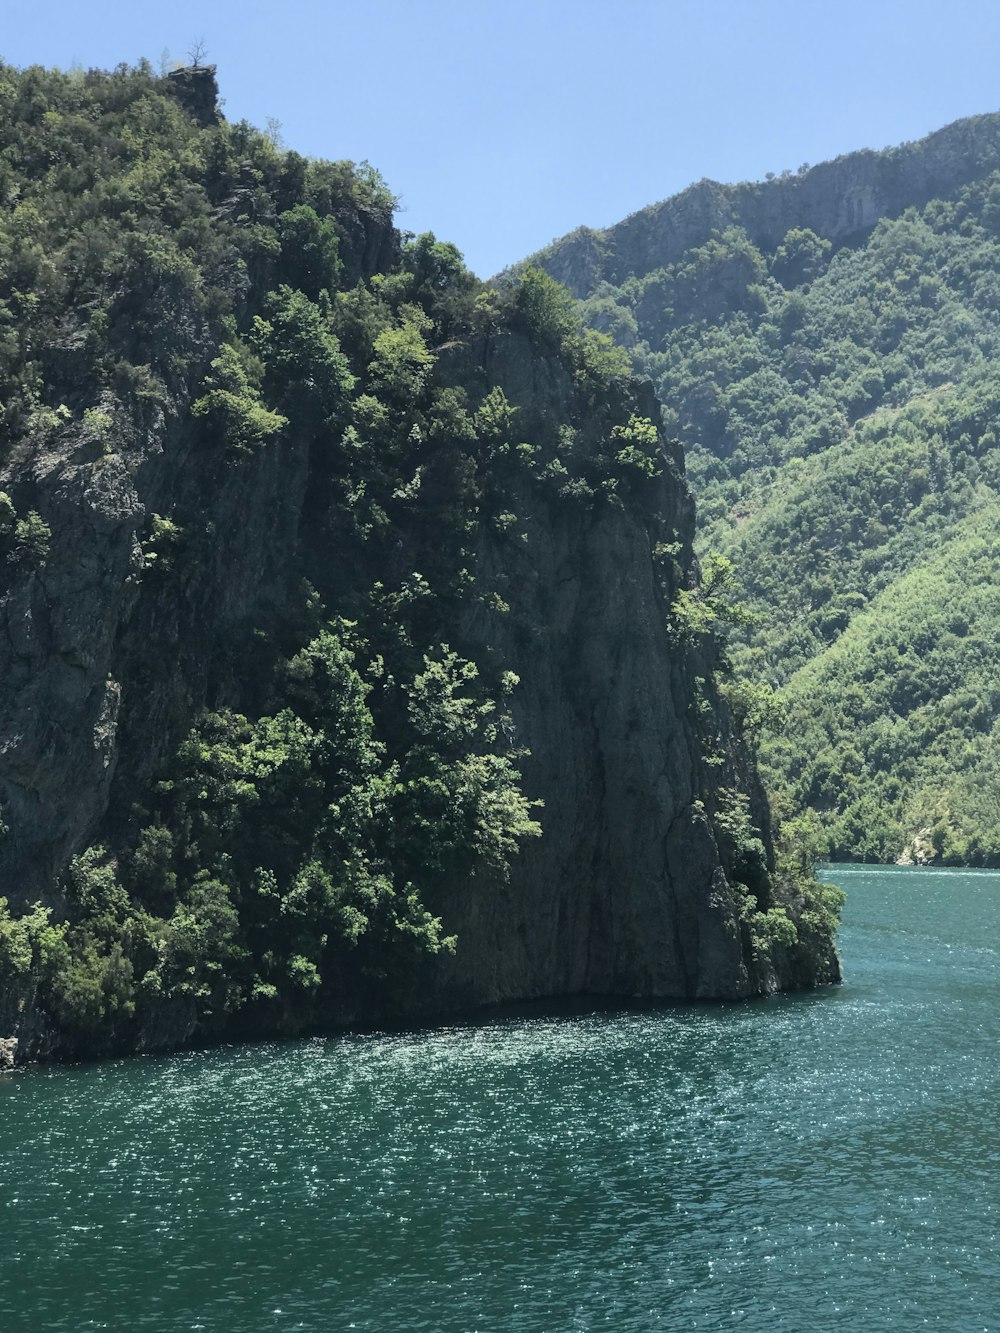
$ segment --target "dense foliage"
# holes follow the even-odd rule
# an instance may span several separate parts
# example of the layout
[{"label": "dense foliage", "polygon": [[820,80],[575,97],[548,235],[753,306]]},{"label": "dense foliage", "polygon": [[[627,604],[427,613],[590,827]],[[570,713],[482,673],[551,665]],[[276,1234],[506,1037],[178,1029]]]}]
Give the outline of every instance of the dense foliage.
[{"label": "dense foliage", "polygon": [[[480,300],[455,248],[424,236],[400,249],[389,192],[369,167],[306,161],[245,124],[197,123],[146,66],[105,75],[0,69],[0,192],[10,208],[0,229],[0,445],[14,464],[19,449],[74,447],[89,439],[97,455],[129,454],[143,425],[186,413],[223,468],[240,468],[286,433],[310,446],[313,531],[301,545],[299,611],[250,643],[250,657],[146,793],[120,793],[104,839],[74,860],[61,895],[66,910],[3,911],[0,939],[7,986],[37,1004],[71,1050],[115,1049],[224,1029],[237,1014],[259,1027],[295,1028],[377,993],[373,1013],[416,984],[420,956],[455,946],[428,905],[443,882],[503,875],[521,840],[539,833],[503,720],[503,701],[517,677],[497,670],[488,681],[444,639],[455,600],[483,597],[474,573],[474,503],[485,497],[482,448],[512,452],[511,471],[534,461],[516,453],[498,392],[477,409],[464,391],[435,382],[435,343],[521,317],[514,304]],[[175,514],[151,514],[142,548],[148,584],[159,597],[181,592],[205,546]],[[49,527],[14,489],[0,498],[0,537],[14,566],[44,567]],[[557,331],[582,381],[603,375],[576,324]],[[360,246],[380,238],[390,270],[364,275]],[[349,608],[357,619],[336,620],[332,607]],[[543,319],[545,299],[522,320]]]},{"label": "dense foliage", "polygon": [[[644,514],[676,582],[683,552],[649,499],[666,462],[656,426],[637,409],[627,356],[604,335],[586,328],[567,293],[537,268],[498,292],[469,275],[456,248],[429,235],[403,239],[392,229],[393,198],[370,167],[304,160],[248,126],[189,115],[175,87],[143,66],[107,74],[0,70],[0,456],[10,493],[0,493],[0,541],[12,578],[45,571],[52,533],[22,459],[67,456],[132,475],[161,453],[160,438],[184,439],[199,459],[196,487],[163,486],[164,511],[146,513],[135,550],[141,600],[196,635],[199,581],[227,538],[203,517],[199,487],[225,489],[279,448],[302,463],[303,517],[285,579],[293,591],[227,644],[200,637],[205,702],[147,783],[131,784],[143,763],[126,753],[105,821],[45,905],[30,906],[14,884],[0,903],[0,972],[8,1013],[33,1012],[60,1050],[89,1052],[173,1044],[197,1034],[301,1029],[417,1006],[427,958],[456,946],[441,924],[441,895],[501,884],[522,841],[539,836],[544,813],[522,786],[519,749],[505,709],[518,678],[496,654],[478,664],[462,651],[461,623],[476,614],[509,615],[503,578],[479,569],[482,541],[526,542],[519,512],[526,492],[576,515],[606,504]],[[796,956],[804,985],[829,949],[836,908],[800,870],[780,874],[772,894],[763,844],[736,789],[713,813],[743,887],[742,920],[762,969],[779,949]],[[518,409],[481,369],[496,338],[521,339],[557,387],[561,411]],[[715,607],[711,586],[674,609],[682,651],[711,637]],[[133,644],[135,681],[155,681],[161,665]]]},{"label": "dense foliage", "polygon": [[1000,484],[996,423],[1000,406],[1000,173],[992,173],[951,197],[908,210],[837,249],[804,227],[792,228],[772,253],[760,249],[737,227],[717,233],[670,266],[597,286],[585,304],[587,319],[628,348],[638,369],[651,377],[666,405],[669,427],[682,437],[698,505],[701,549],[731,558],[755,624],[732,634],[732,660],[747,681],[769,680],[789,718],[781,739],[765,740],[769,777],[779,807],[792,815],[810,810],[820,830],[819,850],[842,858],[939,857],[950,863],[999,864],[1000,652],[995,588],[1000,567],[989,530]]},{"label": "dense foliage", "polygon": [[204,714],[145,803],[132,809],[139,833],[116,852],[96,845],[72,861],[65,888],[70,920],[53,926],[44,910],[0,922],[8,978],[42,990],[43,1003],[70,1044],[89,1051],[155,1042],[158,1033],[221,1030],[235,1013],[259,1028],[296,1027],[315,1019],[320,993],[361,1004],[374,989],[380,1005],[408,999],[419,954],[455,947],[423,902],[441,880],[490,872],[503,875],[519,840],[539,833],[510,756],[498,749],[495,705],[476,696],[477,671],[445,646],[394,692],[408,717],[414,744],[404,752],[378,739],[370,704],[372,689],[356,669],[360,644],[350,626],[326,628],[278,671],[269,711],[253,720],[228,709]]}]

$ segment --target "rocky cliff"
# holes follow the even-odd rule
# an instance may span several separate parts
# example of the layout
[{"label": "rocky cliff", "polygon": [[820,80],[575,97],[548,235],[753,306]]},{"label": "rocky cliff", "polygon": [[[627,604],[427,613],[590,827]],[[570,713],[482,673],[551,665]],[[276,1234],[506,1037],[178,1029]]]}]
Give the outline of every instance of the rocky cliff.
[{"label": "rocky cliff", "polygon": [[[724,782],[751,784],[756,825],[768,829],[768,813],[742,746],[728,733],[726,763],[714,772],[704,763],[719,716],[704,729],[697,718],[697,686],[712,674],[711,652],[679,650],[670,633],[670,607],[681,581],[659,570],[650,555],[657,544],[675,542],[682,554],[677,570],[689,564],[693,513],[678,451],[663,443],[663,469],[632,505],[568,504],[533,486],[521,487],[514,506],[523,517],[521,530],[499,542],[488,531],[480,537],[479,572],[511,602],[502,615],[481,604],[462,620],[462,638],[476,658],[498,657],[517,673],[521,682],[510,703],[513,728],[531,749],[524,765],[525,789],[542,800],[543,836],[522,848],[508,883],[450,901],[446,918],[463,944],[442,968],[446,981],[477,1000],[580,993],[694,998],[748,995],[762,983],[744,949],[738,907],[710,816]],[[484,371],[525,416],[575,419],[573,386],[564,369],[541,358],[522,338],[504,338],[491,349]],[[635,386],[632,409],[655,420],[659,408],[648,386]]]},{"label": "rocky cliff", "polygon": [[[207,113],[201,70],[195,107],[145,70],[70,81],[3,70],[21,113],[12,152],[45,254],[12,228],[0,308],[23,321],[5,347],[5,450],[0,482],[5,560],[0,647],[0,871],[9,908],[0,912],[0,1033],[21,1039],[17,1056],[148,1048],[231,1032],[295,1031],[499,1000],[571,993],[689,997],[739,996],[837,978],[830,928],[808,925],[802,882],[775,875],[766,804],[714,680],[719,656],[708,629],[678,617],[679,599],[698,604],[690,503],[678,450],[661,437],[657,402],[602,340],[583,334],[561,295],[538,275],[502,297],[479,290],[452,248],[425,236],[403,247],[380,182],[346,164],[311,164]],[[82,102],[147,175],[113,231],[85,199],[73,206],[32,174],[33,128],[52,104],[62,107],[65,174],[92,169],[75,117]],[[120,172],[112,152],[91,190],[116,199]],[[41,300],[26,301],[25,277],[41,286]]]}]

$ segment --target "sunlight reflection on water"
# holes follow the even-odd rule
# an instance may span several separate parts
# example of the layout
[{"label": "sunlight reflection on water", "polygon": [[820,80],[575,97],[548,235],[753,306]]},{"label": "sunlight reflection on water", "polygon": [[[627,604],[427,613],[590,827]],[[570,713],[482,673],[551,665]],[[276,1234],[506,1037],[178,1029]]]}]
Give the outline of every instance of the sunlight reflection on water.
[{"label": "sunlight reflection on water", "polygon": [[836,867],[827,873],[850,892],[842,944],[848,982],[838,990],[753,1004],[521,1014],[420,1032],[375,1034],[36,1071],[0,1080],[0,1217],[5,1251],[0,1273],[0,1329],[40,1329],[374,1330],[781,1329],[995,1328],[1000,1320],[997,1004],[1000,875]]}]

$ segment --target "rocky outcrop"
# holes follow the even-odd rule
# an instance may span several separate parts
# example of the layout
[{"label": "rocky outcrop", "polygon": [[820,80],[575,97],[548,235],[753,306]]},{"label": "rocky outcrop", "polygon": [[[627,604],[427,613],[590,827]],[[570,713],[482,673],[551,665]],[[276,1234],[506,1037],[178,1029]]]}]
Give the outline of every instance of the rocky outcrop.
[{"label": "rocky outcrop", "polygon": [[[767,837],[768,811],[751,764],[731,734],[726,737],[727,768],[708,772],[695,697],[712,672],[704,650],[683,651],[669,638],[669,608],[679,586],[655,571],[650,551],[658,538],[673,539],[690,560],[693,510],[678,449],[665,444],[664,471],[643,506],[552,504],[528,489],[518,500],[519,530],[500,539],[484,531],[479,554],[479,578],[497,587],[511,610],[498,612],[481,603],[462,626],[462,642],[478,660],[499,659],[521,678],[511,703],[516,739],[531,751],[523,764],[526,792],[542,801],[543,837],[520,849],[508,882],[454,896],[445,906],[445,924],[462,942],[454,958],[440,965],[443,990],[473,1003],[579,993],[677,998],[736,997],[788,983],[788,977],[755,975],[740,927],[736,899],[709,814],[719,786],[730,781],[752,792],[753,816]],[[563,410],[570,396],[567,376],[534,357],[523,339],[503,338],[493,344],[487,362],[489,377],[528,420]],[[659,407],[648,384],[636,387],[635,410],[656,420]],[[713,724],[726,728],[715,696]],[[828,979],[837,979],[837,964],[831,950]]]},{"label": "rocky outcrop", "polygon": [[[499,589],[506,611],[477,599],[454,627],[453,643],[482,664],[501,663],[521,678],[510,707],[515,740],[530,752],[523,762],[525,791],[542,802],[543,836],[516,855],[509,878],[460,885],[434,906],[461,944],[454,956],[440,955],[428,966],[427,989],[417,1007],[434,1012],[504,1000],[575,994],[692,998],[738,997],[801,982],[798,976],[754,968],[732,875],[711,818],[720,784],[750,790],[753,819],[767,839],[768,815],[756,778],[712,691],[708,648],[677,648],[668,629],[670,604],[691,558],[693,512],[677,448],[666,446],[662,473],[643,505],[557,501],[530,482],[517,499],[518,531],[504,535],[483,524],[477,559],[479,582]],[[52,525],[52,549],[44,569],[16,574],[1,606],[6,624],[0,780],[8,835],[0,841],[4,881],[15,904],[53,897],[57,873],[97,832],[110,839],[209,697],[244,704],[235,664],[257,630],[278,623],[291,595],[309,485],[309,453],[288,438],[235,467],[197,445],[197,435],[180,412],[159,420],[129,455],[88,461],[82,440],[62,458],[38,458],[30,470],[31,491]],[[499,385],[522,414],[526,432],[565,415],[573,391],[566,368],[535,353],[524,337],[504,335],[477,349],[458,347],[441,357],[441,375],[452,383]],[[37,1057],[53,1042],[26,1002],[8,1016]],[[179,520],[178,547],[169,553],[150,550],[148,516],[163,511]],[[664,536],[676,545],[680,560],[669,578],[653,566],[652,546]],[[704,711],[725,748],[725,768],[706,767]],[[633,410],[655,419],[658,406],[648,386],[633,386]],[[824,965],[806,984],[839,978],[833,947]],[[156,564],[167,558],[178,563],[166,580]],[[365,1018],[349,1006],[334,1019]]]},{"label": "rocky outcrop", "polygon": [[[524,790],[543,801],[543,837],[516,856],[509,880],[463,888],[435,906],[462,943],[454,957],[435,961],[426,1000],[433,1009],[508,999],[579,993],[685,997],[741,996],[787,982],[753,975],[725,862],[709,819],[716,786],[728,779],[755,793],[754,818],[767,833],[767,811],[737,744],[729,738],[729,764],[744,766],[740,774],[706,770],[694,694],[711,670],[702,650],[678,651],[668,633],[669,602],[678,589],[654,570],[651,548],[657,532],[679,543],[689,562],[693,514],[678,452],[672,449],[646,506],[553,502],[529,484],[518,500],[518,533],[503,537],[484,525],[478,555],[479,579],[503,591],[509,612],[476,602],[455,630],[455,642],[480,662],[500,661],[522,679],[511,706],[516,739],[527,748]],[[100,827],[111,831],[171,752],[205,698],[226,692],[225,674],[255,630],[276,622],[289,596],[309,480],[308,454],[287,439],[235,468],[199,447],[182,414],[159,421],[125,456],[89,460],[81,440],[61,458],[38,458],[30,470],[32,493],[52,524],[52,550],[44,569],[15,576],[3,604],[7,658],[0,771],[8,836],[0,842],[4,879],[15,902],[50,898],[57,873]],[[518,337],[504,336],[477,350],[458,348],[442,357],[441,374],[453,383],[500,384],[527,426],[564,415],[572,392],[567,371]],[[151,513],[174,514],[181,530],[172,577],[163,579],[144,539]],[[658,407],[649,388],[639,386],[634,408],[654,418]]]},{"label": "rocky outcrop", "polygon": [[962,119],[918,141],[879,152],[868,150],[848,154],[801,172],[762,182],[743,182],[732,186],[704,179],[675,196],[641,210],[605,230],[578,229],[536,255],[534,261],[583,299],[603,280],[619,286],[630,275],[640,276],[677,261],[690,247],[701,245],[716,231],[738,226],[763,251],[773,251],[791,228],[805,228],[838,243],[870,231],[881,218],[897,216],[909,207],[920,207],[931,199],[948,197],[989,170],[1000,168],[1000,113]]},{"label": "rocky outcrop", "polygon": [[166,75],[168,88],[192,118],[203,128],[217,123],[222,119],[218,104],[218,87],[216,79],[216,66],[191,65],[171,71]]},{"label": "rocky outcrop", "polygon": [[[427,250],[460,313],[411,366],[415,330],[435,325],[412,306],[409,344],[381,339],[396,313],[364,311],[380,283],[357,296],[354,373],[336,379],[347,399],[385,342],[383,401],[356,399],[357,421],[407,413],[425,374],[438,377],[423,423],[371,445],[329,409],[307,426],[265,409],[236,377],[224,398],[242,422],[276,421],[263,444],[241,449],[191,404],[215,381],[221,332],[182,263],[141,268],[148,283],[114,290],[102,325],[121,359],[95,376],[77,356],[90,314],[66,305],[63,343],[45,352],[47,408],[32,417],[0,468],[0,572],[0,883],[16,914],[38,899],[77,925],[87,906],[59,883],[73,855],[98,843],[127,863],[149,818],[150,792],[202,709],[230,708],[260,717],[276,662],[302,648],[303,604],[349,620],[358,600],[424,569],[449,523],[463,534],[459,563],[441,575],[440,610],[411,645],[415,659],[446,641],[494,680],[512,671],[522,682],[511,696],[511,741],[525,750],[523,790],[543,802],[541,838],[522,847],[506,878],[494,870],[444,886],[431,908],[460,946],[422,960],[428,985],[410,1007],[436,1013],[474,1003],[579,993],[687,998],[733,997],[837,978],[833,952],[808,974],[758,960],[747,925],[748,904],[718,820],[720,787],[747,794],[760,882],[742,872],[762,911],[768,907],[769,818],[757,779],[713,686],[714,652],[707,635],[671,636],[671,605],[694,582],[693,512],[679,448],[655,437],[660,408],[648,386],[630,380],[620,366],[586,362],[587,342],[561,325],[529,320],[516,303],[472,317],[474,290],[445,248]],[[268,266],[286,243],[275,199],[289,204],[305,163],[290,153],[268,192],[242,159],[211,176],[211,225],[228,218],[253,263],[219,252],[217,290],[250,326],[276,279]],[[332,166],[320,186],[337,236],[336,275],[346,288],[377,274],[386,287],[409,279],[388,210],[347,189],[348,172]],[[426,440],[425,463],[377,511],[381,556],[355,534],[367,477],[332,499],[339,453],[371,449],[371,478],[391,450]],[[20,1057],[58,1055],[60,1033],[39,996],[41,963],[0,994],[0,1031],[17,1033]],[[334,300],[322,289],[295,355],[269,364],[268,401],[283,402],[280,364],[307,395],[315,365],[331,384],[340,347],[326,332]],[[212,71],[186,70],[171,85],[199,124],[206,124]],[[472,420],[494,389],[518,423],[516,439],[475,433]],[[184,1025],[132,1030],[115,1049],[174,1045],[196,1034],[195,1017]],[[386,1015],[337,988],[322,1016],[334,1023]],[[95,986],[86,1039],[102,1035],[104,970]],[[253,246],[258,214],[271,219],[270,248]],[[503,499],[503,524],[476,506],[489,494]],[[374,959],[362,983],[378,993],[382,958]],[[402,498],[427,511],[405,519],[390,507]],[[642,427],[650,454],[620,443]],[[317,254],[330,242],[309,208],[312,217]],[[439,453],[456,469],[435,479]],[[242,348],[252,367],[252,334]]]},{"label": "rocky outcrop", "polygon": [[[498,651],[522,679],[511,708],[517,735],[532,752],[524,765],[526,790],[542,799],[543,838],[521,849],[507,884],[461,899],[446,919],[462,943],[450,970],[476,1001],[580,993],[694,998],[745,995],[753,989],[744,954],[734,900],[704,806],[707,786],[692,715],[694,664],[678,660],[667,641],[666,607],[655,579],[643,525],[633,516],[609,508],[593,515],[529,518],[525,554],[491,545],[480,558],[517,591],[511,613],[474,624],[485,651]],[[524,624],[543,628],[522,634]]]}]

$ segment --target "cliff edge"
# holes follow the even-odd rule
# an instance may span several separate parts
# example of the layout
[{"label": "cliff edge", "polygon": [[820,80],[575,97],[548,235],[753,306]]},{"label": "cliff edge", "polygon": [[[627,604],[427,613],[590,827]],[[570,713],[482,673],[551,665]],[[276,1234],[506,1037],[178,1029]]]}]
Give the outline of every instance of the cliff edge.
[{"label": "cliff edge", "polygon": [[[831,923],[811,926],[803,881],[776,870],[762,790],[716,682],[720,654],[703,614],[681,455],[661,434],[657,401],[605,339],[583,331],[566,295],[539,271],[501,295],[481,288],[452,247],[428,235],[404,243],[392,225],[392,197],[371,169],[302,160],[246,128],[194,113],[145,70],[72,82],[60,75],[2,70],[19,108],[12,151],[35,234],[13,225],[1,300],[17,331],[6,347],[0,535],[4,548],[1,651],[0,1032],[18,1040],[17,1058],[149,1049],[218,1036],[318,1030],[499,1000],[573,993],[686,997],[742,996],[838,978]],[[95,167],[69,113],[80,103],[147,165],[137,204],[104,222],[121,173],[113,153]],[[67,112],[53,152],[95,174],[89,193],[59,191],[32,173],[42,103]]]}]

